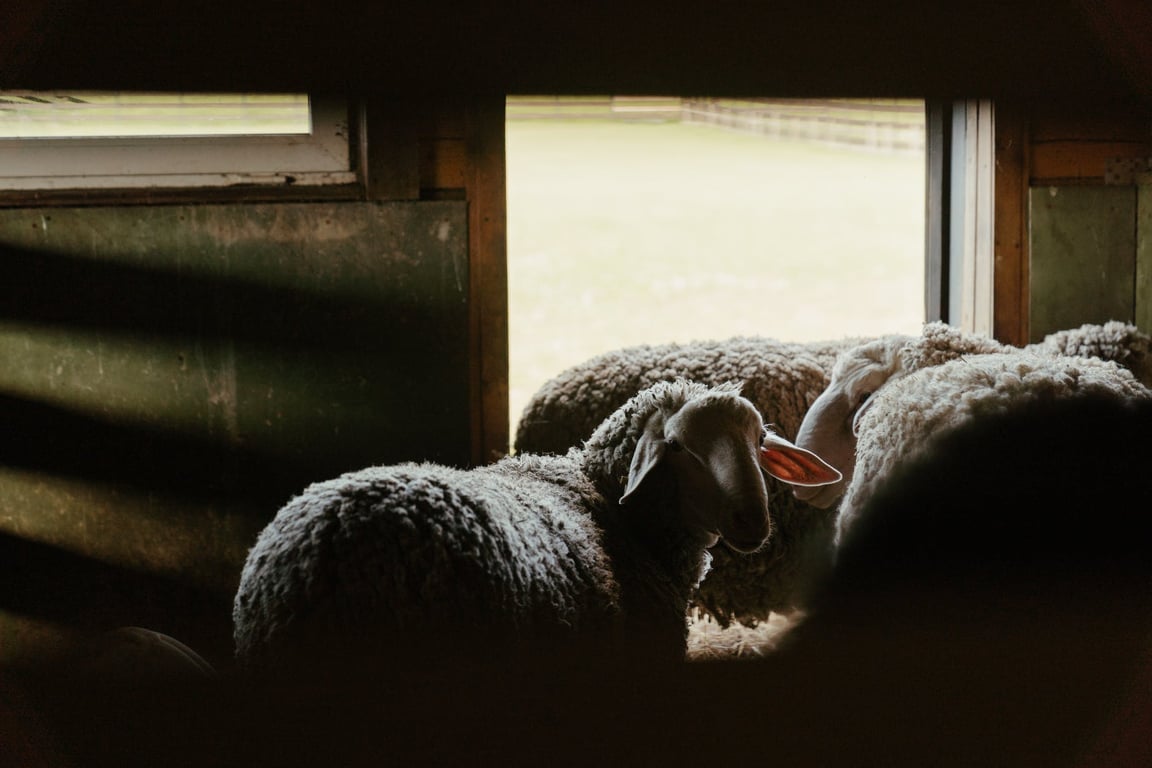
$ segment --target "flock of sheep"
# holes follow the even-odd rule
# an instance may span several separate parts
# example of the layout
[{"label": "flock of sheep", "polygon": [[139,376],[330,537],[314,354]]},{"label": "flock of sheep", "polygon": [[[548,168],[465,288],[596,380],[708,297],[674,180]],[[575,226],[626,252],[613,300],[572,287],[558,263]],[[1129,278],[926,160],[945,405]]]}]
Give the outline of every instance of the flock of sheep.
[{"label": "flock of sheep", "polygon": [[[424,464],[368,468],[308,487],[283,507],[254,543],[243,570],[233,612],[238,667],[259,677],[336,667],[353,679],[399,665],[419,665],[429,675],[448,654],[479,667],[494,659],[548,658],[552,672],[592,648],[595,658],[629,659],[608,678],[634,671],[639,682],[653,663],[680,670],[694,620],[735,628],[797,617],[753,676],[779,692],[805,668],[836,672],[808,677],[802,685],[848,701],[891,686],[911,697],[878,710],[914,721],[940,708],[913,693],[920,678],[941,687],[940,697],[962,683],[931,665],[945,647],[985,657],[1029,637],[1034,653],[1055,634],[1039,609],[1073,623],[1094,611],[1111,616],[1130,597],[1143,609],[1131,620],[1132,638],[1151,626],[1146,479],[1152,403],[1152,340],[1130,325],[1113,322],[1053,334],[1040,343],[1018,348],[932,322],[919,335],[798,344],[760,338],[636,347],[609,352],[560,374],[537,391],[519,421],[514,454],[490,466],[467,470]],[[845,664],[875,665],[883,648],[908,662],[865,687],[845,686],[874,674]],[[973,630],[994,615],[1022,632],[1006,638]],[[832,750],[878,748],[853,741],[850,728]],[[698,725],[668,714],[687,735]],[[620,681],[600,679],[602,688],[620,693]],[[694,690],[692,672],[675,695]],[[1043,657],[1043,670],[1055,673],[1060,664]],[[1084,754],[1080,743],[1060,753]]]}]

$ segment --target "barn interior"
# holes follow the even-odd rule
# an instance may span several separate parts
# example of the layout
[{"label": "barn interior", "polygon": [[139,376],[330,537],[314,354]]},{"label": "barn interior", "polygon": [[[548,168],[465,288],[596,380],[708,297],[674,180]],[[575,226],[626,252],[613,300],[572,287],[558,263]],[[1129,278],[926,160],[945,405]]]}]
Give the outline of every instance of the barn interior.
[{"label": "barn interior", "polygon": [[[1152,333],[1152,11],[1140,0],[933,4],[914,2],[703,3],[634,1],[313,3],[272,1],[175,3],[27,0],[0,13],[0,90],[17,92],[113,91],[122,92],[304,93],[338,108],[348,150],[346,173],[335,183],[285,177],[272,185],[0,188],[0,663],[28,680],[101,633],[137,625],[180,639],[226,675],[231,659],[231,603],[246,551],[280,504],[307,484],[361,466],[421,459],[465,467],[488,463],[509,452],[504,109],[508,95],[619,94],[924,99],[927,123],[925,315],[1022,345],[1058,328],[1119,318]],[[487,712],[470,727],[444,727],[445,740],[407,738],[392,756],[396,763],[621,761],[772,757],[774,710],[761,701],[807,683],[797,671],[756,691],[747,668],[706,667],[683,674],[608,664],[596,668],[598,686],[574,686],[576,705],[542,712],[494,698],[537,730],[529,735]],[[143,738],[149,760],[166,747],[165,764],[231,764],[228,746],[244,740],[208,712],[246,710],[232,690],[138,716],[142,724],[174,733]],[[0,714],[11,726],[5,747],[33,765],[72,765],[17,685],[0,692]],[[340,758],[388,755],[388,745],[332,728],[319,730],[298,764],[322,760],[325,740],[341,741]],[[449,708],[430,695],[403,724],[408,734],[486,701],[473,689]],[[289,748],[245,755],[245,764],[292,764],[297,741]],[[698,696],[710,704],[693,716],[672,708]],[[791,734],[789,760],[803,764],[806,742]],[[498,687],[508,679],[487,669],[470,682]],[[125,740],[108,735],[102,746],[122,761]],[[844,705],[831,704],[823,716],[852,720]],[[615,719],[648,708],[647,725]],[[40,689],[68,697],[58,675]],[[556,681],[584,681],[586,670],[571,668]],[[1041,729],[1056,721],[1036,717],[1020,727]],[[960,736],[945,727],[938,743],[955,744]],[[741,714],[726,720],[716,698]],[[401,707],[376,701],[390,717]]]}]

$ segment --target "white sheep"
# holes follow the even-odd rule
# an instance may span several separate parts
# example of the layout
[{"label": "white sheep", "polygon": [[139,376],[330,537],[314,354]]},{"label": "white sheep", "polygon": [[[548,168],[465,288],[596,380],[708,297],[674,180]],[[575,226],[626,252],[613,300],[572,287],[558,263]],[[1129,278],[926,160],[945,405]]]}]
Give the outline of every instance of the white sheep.
[{"label": "white sheep", "polygon": [[1117,321],[1110,321],[1102,324],[1085,324],[1077,328],[1059,331],[1048,334],[1043,341],[1030,345],[1026,349],[1062,355],[1092,357],[1112,361],[1132,371],[1133,375],[1146,386],[1152,387],[1152,337],[1142,332],[1134,325]]},{"label": "white sheep", "polygon": [[[826,387],[836,355],[863,342],[858,338],[799,343],[785,342],[766,337],[736,337],[727,339],[635,346],[604,353],[557,374],[534,394],[519,419],[515,443],[517,452],[562,453],[586,440],[596,425],[637,391],[662,380],[683,377],[710,385],[725,381],[742,381],[742,391],[779,435],[789,438],[794,435],[810,405]],[[769,477],[774,535],[760,551],[746,555],[721,546],[712,551],[712,567],[693,600],[694,607],[726,626],[734,620],[750,624],[769,620],[773,613],[788,613],[802,606],[812,584],[817,583],[830,565],[828,554],[834,528],[834,514],[799,502],[783,485]]]},{"label": "white sheep", "polygon": [[[869,396],[865,406],[841,413],[830,408],[812,408],[799,434],[798,444],[811,450],[824,450],[838,455],[840,446],[852,441],[855,454],[839,467],[850,478],[838,507],[837,540],[841,542],[869,500],[888,480],[894,471],[951,430],[983,415],[1010,411],[1034,402],[1048,402],[1091,395],[1125,401],[1152,397],[1152,393],[1135,379],[1131,372],[1108,360],[1037,353],[1033,349],[971,355],[888,379]],[[827,500],[820,493],[808,494],[804,488],[797,491],[818,504]]]},{"label": "white sheep", "polygon": [[[871,404],[873,394],[888,384],[921,369],[973,355],[1021,350],[980,334],[967,333],[942,322],[926,323],[920,336],[888,335],[842,351],[834,366],[827,388],[812,404],[795,436],[798,445],[817,446],[820,456],[842,472],[841,482],[813,489],[802,489],[796,494],[817,508],[831,508],[851,482],[855,470],[854,459],[857,448],[856,429],[858,421]],[[1115,362],[1130,370],[1145,385],[1152,385],[1152,340],[1133,326],[1116,322],[1085,326],[1050,334],[1041,342],[1024,347],[1024,351],[1048,355],[1091,357]]]},{"label": "white sheep", "polygon": [[643,657],[625,665],[605,654],[582,663],[525,664],[486,660],[431,680],[422,667],[399,679],[371,680],[369,696],[351,697],[341,688],[302,689],[302,695],[261,697],[234,733],[259,743],[260,765],[473,765],[479,762],[517,766],[610,764],[692,766],[721,733],[724,760],[755,764],[767,755],[788,768],[853,765],[909,767],[1148,765],[1149,641],[1152,631],[1152,486],[1144,475],[1152,462],[1152,403],[1083,398],[1040,402],[974,418],[934,443],[879,491],[840,550],[834,577],[816,595],[805,616],[766,657],[737,663],[655,665]]},{"label": "white sheep", "polygon": [[766,337],[735,337],[727,339],[633,346],[605,352],[562,371],[541,386],[528,401],[518,421],[514,445],[517,452],[562,454],[584,441],[601,422],[637,392],[660,381],[683,378],[709,385],[732,381],[742,382],[742,392],[760,411],[766,421],[786,436],[794,433],[812,401],[825,389],[832,366],[839,354],[865,341],[858,337],[802,343],[786,342]]},{"label": "white sheep", "polygon": [[771,685],[778,690],[805,690],[784,712],[759,715],[786,734],[778,715],[783,713],[796,728],[820,722],[802,749],[808,764],[938,766],[1009,765],[1069,766],[1147,764],[1149,652],[1152,623],[1152,486],[1146,479],[1152,460],[1152,401],[1086,393],[1073,397],[1028,397],[1003,410],[974,409],[971,417],[902,462],[875,491],[840,544],[832,578],[814,596],[805,619],[784,637],[772,661]]},{"label": "white sheep", "polygon": [[[373,467],[310,486],[279,511],[248,554],[234,603],[234,632],[238,663],[250,670],[282,668],[299,658],[336,658],[388,647],[396,638],[416,633],[428,637],[448,632],[530,645],[560,638],[618,636],[643,639],[652,655],[682,658],[686,646],[686,603],[708,567],[707,549],[720,539],[741,552],[756,550],[771,535],[767,491],[760,464],[779,465],[778,474],[804,483],[829,468],[764,428],[760,414],[733,383],[711,387],[679,380],[660,383],[635,395],[602,423],[583,446],[560,456],[518,455],[469,471],[428,464]],[[761,457],[784,453],[782,464]]]}]

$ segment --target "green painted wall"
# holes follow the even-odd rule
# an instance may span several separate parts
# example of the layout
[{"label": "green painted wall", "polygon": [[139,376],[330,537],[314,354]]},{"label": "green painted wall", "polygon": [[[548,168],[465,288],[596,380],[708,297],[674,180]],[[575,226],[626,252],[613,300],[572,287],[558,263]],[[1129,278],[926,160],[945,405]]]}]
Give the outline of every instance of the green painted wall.
[{"label": "green painted wall", "polygon": [[286,499],[312,481],[371,464],[426,459],[461,465],[469,460],[467,262],[466,205],[458,201],[402,204],[340,203],[0,210],[0,658],[8,660],[67,641],[77,632],[137,624],[171,634],[223,664],[230,647],[228,610],[242,560],[256,533]]},{"label": "green painted wall", "polygon": [[1136,258],[1135,324],[1144,331],[1152,334],[1152,183],[1146,183],[1137,187]]},{"label": "green painted wall", "polygon": [[1126,186],[1053,186],[1035,187],[1029,190],[1030,246],[1030,333],[1032,341],[1037,341],[1053,331],[1112,320],[1131,322],[1136,320],[1137,187]]}]

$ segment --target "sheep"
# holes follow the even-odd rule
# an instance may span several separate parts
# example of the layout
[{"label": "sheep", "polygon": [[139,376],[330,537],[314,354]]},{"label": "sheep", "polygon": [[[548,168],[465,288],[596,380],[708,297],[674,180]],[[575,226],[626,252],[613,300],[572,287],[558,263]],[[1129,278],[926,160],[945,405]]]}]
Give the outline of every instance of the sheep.
[{"label": "sheep", "polygon": [[798,445],[817,446],[821,456],[842,472],[841,482],[814,489],[802,489],[796,494],[815,507],[828,510],[842,496],[853,477],[856,446],[855,427],[863,412],[870,406],[872,395],[889,383],[921,369],[972,355],[1021,350],[1037,354],[1090,357],[1114,361],[1131,370],[1146,386],[1152,384],[1152,340],[1133,326],[1116,322],[1051,333],[1041,342],[1020,348],[1002,343],[983,335],[963,332],[942,322],[926,323],[921,336],[887,335],[843,351],[834,365],[827,388],[812,404],[795,436]]},{"label": "sheep", "polygon": [[[235,731],[260,744],[261,765],[473,765],[479,763],[578,766],[596,763],[690,766],[701,762],[700,746],[721,742],[726,761],[772,760],[788,766],[1146,765],[1150,623],[1148,539],[1152,531],[1152,489],[1142,473],[1152,460],[1152,404],[1089,398],[1028,403],[1010,411],[979,414],[911,460],[869,503],[868,512],[843,543],[832,577],[814,596],[805,619],[787,633],[776,652],[752,661],[664,666],[601,657],[580,665],[529,666],[484,660],[457,677],[438,678],[402,691],[381,685],[357,699],[325,688],[325,695],[263,699]],[[1112,759],[1085,760],[1113,743],[1129,748]]]},{"label": "sheep", "polygon": [[765,337],[734,337],[728,339],[634,346],[606,352],[566,369],[542,385],[530,398],[518,421],[514,443],[516,452],[561,454],[583,442],[602,421],[637,392],[657,382],[681,377],[711,385],[727,381],[743,381],[743,393],[784,436],[794,433],[812,400],[826,387],[829,373],[838,354],[863,342],[859,337],[804,343],[785,342]]},{"label": "sheep", "polygon": [[[1075,397],[1028,397],[1002,409],[973,408],[972,416],[900,463],[874,493],[840,543],[833,575],[814,595],[805,619],[784,636],[771,663],[775,689],[806,692],[788,702],[790,723],[820,722],[821,726],[802,747],[811,764],[842,763],[900,765],[1147,765],[1152,623],[1152,514],[1152,488],[1145,475],[1152,462],[1152,401],[1086,391]],[[761,713],[787,736],[790,727]]]},{"label": "sheep", "polygon": [[[727,339],[629,347],[605,353],[563,371],[542,386],[525,406],[516,430],[515,447],[518,452],[563,453],[589,436],[594,426],[633,393],[660,380],[683,377],[710,384],[731,380],[743,381],[743,391],[773,428],[786,439],[794,435],[806,410],[826,386],[837,354],[864,341],[858,337],[795,344],[765,337],[736,337]],[[799,502],[777,481],[769,477],[774,535],[758,553],[748,555],[720,547],[712,551],[712,568],[693,599],[693,612],[714,618],[724,628],[734,621],[749,625],[772,620],[774,614],[789,614],[802,606],[810,585],[818,581],[829,565],[827,552],[834,528],[834,514]]]},{"label": "sheep", "polygon": [[[906,463],[869,502],[867,512],[842,544],[833,577],[815,595],[804,620],[789,632],[773,655],[738,663],[660,665],[601,657],[544,667],[485,660],[455,676],[431,677],[415,668],[403,689],[375,680],[350,692],[338,686],[271,688],[277,696],[250,695],[246,678],[217,677],[206,694],[165,709],[163,739],[132,721],[111,723],[98,737],[132,744],[143,737],[157,749],[107,764],[302,766],[444,765],[579,766],[596,763],[685,766],[700,764],[700,749],[721,735],[724,760],[772,760],[788,766],[1148,765],[1152,561],[1146,544],[1152,535],[1152,490],[1143,473],[1152,463],[1152,403],[1087,397],[1023,403],[1018,409],[977,415]],[[70,704],[76,681],[52,664],[50,688],[27,688],[41,700]],[[83,698],[76,726],[103,715],[99,700]],[[166,703],[172,690],[148,691]],[[161,722],[150,712],[143,725]]]},{"label": "sheep", "polygon": [[655,657],[684,658],[687,602],[708,567],[708,549],[721,539],[738,551],[755,551],[772,535],[761,463],[795,482],[822,482],[838,477],[825,464],[764,428],[760,414],[732,382],[711,387],[679,379],[642,390],[603,421],[584,445],[561,456],[522,454],[471,470],[415,463],[365,469],[311,485],[282,508],[260,534],[245,563],[234,602],[234,635],[238,665],[246,670],[287,669],[294,660],[362,655],[410,633],[466,632],[487,649],[506,642],[530,646],[583,637],[634,640]]},{"label": "sheep", "polygon": [[[830,410],[813,407],[798,437],[798,445],[814,451],[835,451],[835,443],[855,439],[855,454],[848,464],[837,467],[850,478],[838,507],[836,542],[841,542],[871,497],[888,479],[895,469],[948,431],[980,415],[1011,410],[1034,401],[1044,402],[1092,395],[1122,400],[1151,398],[1152,394],[1130,372],[1115,363],[1094,358],[1056,356],[1025,350],[972,355],[893,377],[876,390],[850,420],[840,415],[829,419]],[[796,492],[817,504],[823,501],[820,493],[811,494],[801,487]]]},{"label": "sheep", "polygon": [[1138,330],[1137,326],[1117,321],[1111,321],[1101,324],[1085,324],[1077,328],[1050,333],[1039,343],[1028,345],[1026,349],[1062,355],[1092,357],[1113,361],[1130,370],[1139,381],[1146,386],[1152,387],[1152,337]]}]

